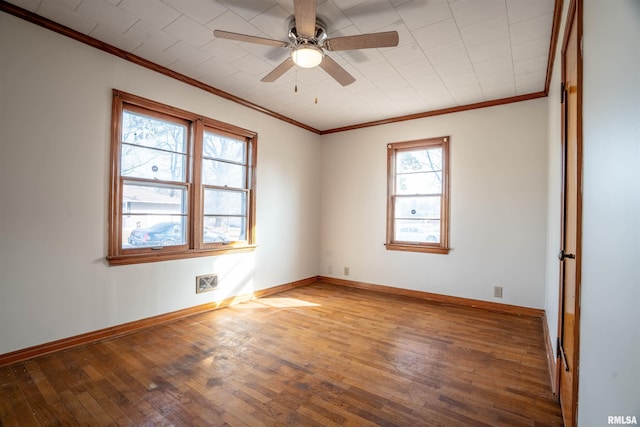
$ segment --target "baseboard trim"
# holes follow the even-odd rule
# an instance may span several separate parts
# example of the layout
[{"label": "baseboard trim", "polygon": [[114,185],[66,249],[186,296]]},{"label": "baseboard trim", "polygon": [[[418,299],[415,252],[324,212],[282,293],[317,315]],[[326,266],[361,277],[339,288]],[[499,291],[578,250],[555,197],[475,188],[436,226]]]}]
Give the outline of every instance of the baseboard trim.
[{"label": "baseboard trim", "polygon": [[323,276],[319,276],[318,280],[326,283],[354,288],[363,289],[390,294],[413,297],[443,304],[470,307],[508,314],[530,317],[541,318],[544,316],[544,310],[526,307],[498,303],[452,296],[445,295],[393,287],[341,279]]},{"label": "baseboard trim", "polygon": [[0,355],[0,366],[23,361],[58,351],[92,343],[125,335],[153,326],[201,313],[226,307],[250,300],[275,294],[317,282],[318,276],[309,278],[241,295],[230,297],[223,300],[208,303],[172,312],[130,322],[46,343]]},{"label": "baseboard trim", "polygon": [[551,390],[554,395],[557,395],[557,358],[553,350],[553,346],[551,336],[549,332],[547,317],[545,312],[542,319],[543,323],[543,331],[545,343],[546,353],[550,378]]}]

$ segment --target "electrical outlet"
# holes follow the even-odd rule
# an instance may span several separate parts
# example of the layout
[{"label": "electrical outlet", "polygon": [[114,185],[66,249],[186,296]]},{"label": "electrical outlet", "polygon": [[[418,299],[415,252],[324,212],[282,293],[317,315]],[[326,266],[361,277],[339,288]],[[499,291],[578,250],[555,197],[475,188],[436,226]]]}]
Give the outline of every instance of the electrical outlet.
[{"label": "electrical outlet", "polygon": [[218,274],[209,274],[207,275],[196,276],[196,293],[200,293],[215,290],[218,286]]},{"label": "electrical outlet", "polygon": [[345,276],[349,276],[349,267],[345,266],[344,269],[344,274]]},{"label": "electrical outlet", "polygon": [[503,296],[503,287],[501,286],[494,286],[494,297],[498,298],[502,298]]},{"label": "electrical outlet", "polygon": [[330,264],[328,267],[328,272],[329,274],[333,274],[333,268]]}]

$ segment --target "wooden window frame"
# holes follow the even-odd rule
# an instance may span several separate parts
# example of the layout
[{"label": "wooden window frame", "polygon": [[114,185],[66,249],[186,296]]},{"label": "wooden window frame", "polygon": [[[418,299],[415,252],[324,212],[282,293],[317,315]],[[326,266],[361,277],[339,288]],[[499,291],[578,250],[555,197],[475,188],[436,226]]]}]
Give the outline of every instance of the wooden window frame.
[{"label": "wooden window frame", "polygon": [[[109,205],[109,237],[107,261],[110,266],[154,262],[251,251],[257,247],[255,232],[256,210],[255,211],[256,184],[257,133],[164,104],[114,89],[112,105],[111,150]],[[124,178],[121,174],[121,147],[122,117],[125,110],[143,113],[148,116],[166,119],[175,122],[187,124],[188,134],[187,140],[185,181],[183,185],[187,188],[186,243],[182,245],[157,247],[123,248],[122,241],[123,189]],[[245,153],[246,165],[244,190],[247,194],[246,215],[246,240],[227,243],[203,243],[204,201],[204,187],[201,176],[202,150],[205,129],[246,142]]]},{"label": "wooden window frame", "polygon": [[[386,239],[385,246],[387,250],[392,250],[444,254],[448,254],[450,250],[449,245],[450,201],[449,178],[450,136],[408,141],[387,144],[387,206]],[[414,149],[441,147],[442,151],[442,187],[440,207],[440,242],[412,242],[395,240],[395,210],[396,188],[396,156],[399,151],[406,151]]]}]

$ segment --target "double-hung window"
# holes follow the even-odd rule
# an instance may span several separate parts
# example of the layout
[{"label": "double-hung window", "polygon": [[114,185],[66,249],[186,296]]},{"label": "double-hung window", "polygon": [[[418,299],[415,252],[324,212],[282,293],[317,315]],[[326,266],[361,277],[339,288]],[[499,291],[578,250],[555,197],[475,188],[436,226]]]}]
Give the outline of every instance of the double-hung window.
[{"label": "double-hung window", "polygon": [[255,247],[255,168],[257,135],[253,132],[129,94],[114,90],[113,99],[109,233],[109,263],[114,265],[168,260],[250,250]]},{"label": "double-hung window", "polygon": [[387,226],[386,249],[438,253],[448,254],[449,214],[449,137],[441,137],[421,140],[388,144],[387,151],[388,174],[387,207]]}]

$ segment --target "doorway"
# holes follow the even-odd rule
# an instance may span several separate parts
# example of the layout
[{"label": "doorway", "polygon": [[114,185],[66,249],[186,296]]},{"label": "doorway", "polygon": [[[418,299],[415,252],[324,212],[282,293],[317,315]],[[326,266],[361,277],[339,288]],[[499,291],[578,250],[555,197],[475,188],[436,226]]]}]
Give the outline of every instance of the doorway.
[{"label": "doorway", "polygon": [[582,21],[582,0],[573,0],[569,7],[562,51],[562,166],[561,249],[558,256],[560,264],[559,285],[559,314],[557,348],[557,386],[565,427],[574,427],[577,422],[579,348],[581,265],[582,179],[582,61],[581,57]]}]

